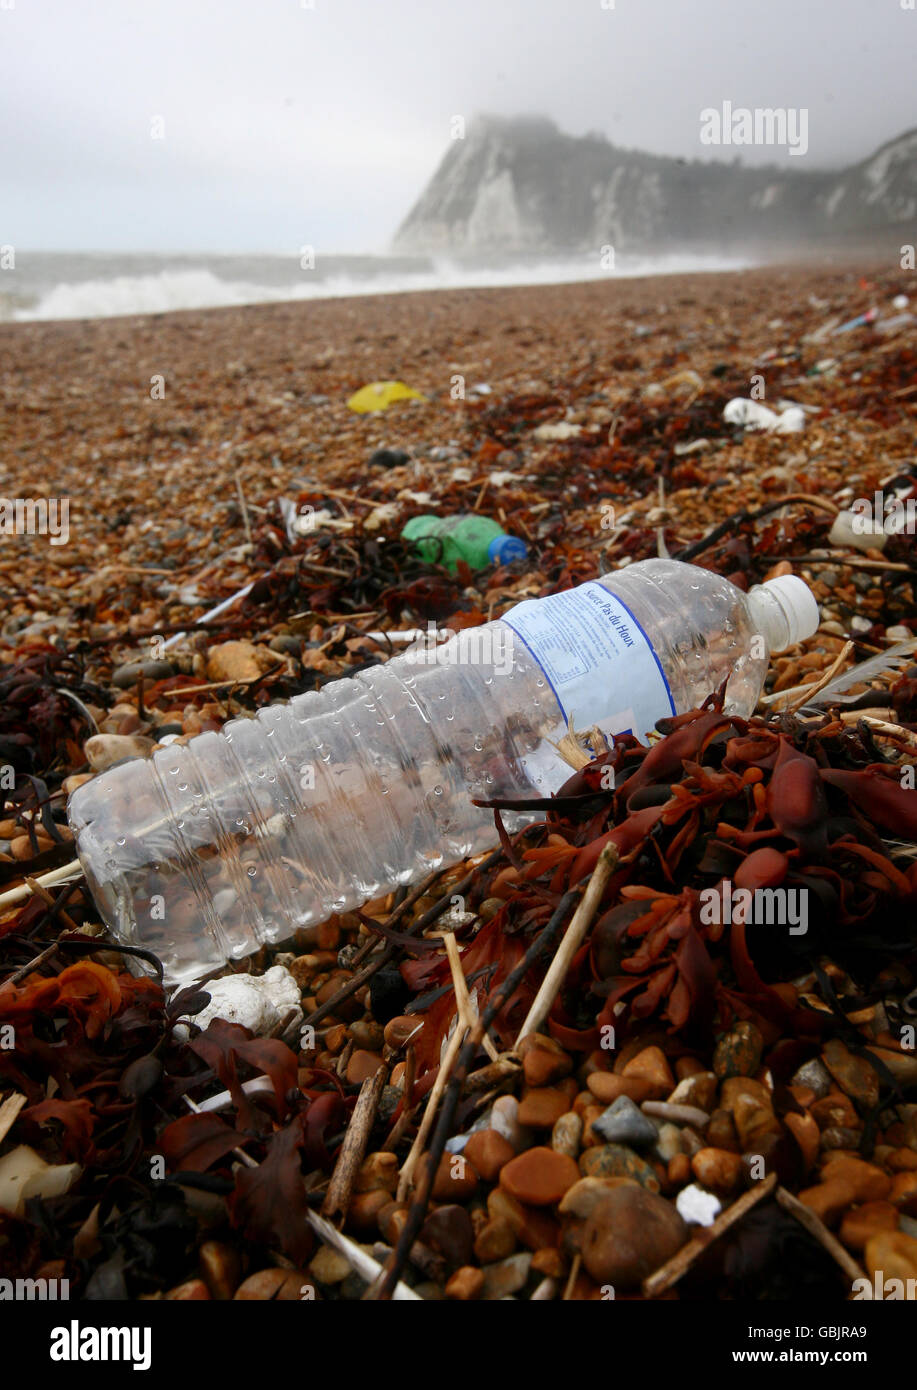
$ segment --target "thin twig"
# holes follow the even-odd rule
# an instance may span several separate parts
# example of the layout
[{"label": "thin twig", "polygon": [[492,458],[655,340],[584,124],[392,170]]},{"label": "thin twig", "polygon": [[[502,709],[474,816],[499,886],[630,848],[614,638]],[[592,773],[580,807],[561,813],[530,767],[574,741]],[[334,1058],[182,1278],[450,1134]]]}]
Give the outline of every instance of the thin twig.
[{"label": "thin twig", "polygon": [[702,1236],[693,1238],[668,1261],[643,1281],[642,1291],[645,1298],[653,1298],[665,1292],[681,1279],[691,1266],[709,1247],[712,1243],[761,1200],[772,1193],[777,1183],[777,1175],[772,1173],[755,1187],[749,1190],[725,1211],[709,1227],[704,1228]]},{"label": "thin twig", "polygon": [[383,1152],[396,1152],[417,1108],[409,1103],[416,1075],[416,1055],[413,1047],[406,1045],[405,1067],[402,1086],[403,1098],[399,1116],[382,1146]]},{"label": "thin twig", "polygon": [[[82,875],[83,869],[80,860],[76,859],[59,868],[34,877],[30,882],[45,887],[68,881]],[[0,909],[18,902],[29,896],[35,891],[28,881],[0,894]]]},{"label": "thin twig", "polygon": [[[390,943],[372,959],[332,996],[310,1014],[304,1021],[304,1025],[313,1025],[329,1014],[335,1013],[339,1005],[363,987],[377,971],[394,959],[398,950],[396,944]],[[463,894],[473,883],[476,876],[496,864],[503,857],[503,850],[500,846],[478,864],[459,882],[455,884],[425,913],[407,928],[407,934],[412,936],[419,935],[436,921],[448,907],[453,896]]]},{"label": "thin twig", "polygon": [[[54,899],[39,881],[24,874],[24,881],[36,896],[40,897],[45,904],[52,909],[58,906]],[[59,920],[71,931],[79,933],[81,928],[61,906],[57,913]]]},{"label": "thin twig", "polygon": [[847,558],[836,552],[832,551],[824,555],[806,554],[787,556],[759,556],[763,562],[780,562],[785,560],[791,564],[808,563],[821,565],[827,568],[837,565],[867,571],[891,571],[917,575],[917,571],[914,566],[898,562],[873,560],[856,558]]},{"label": "thin twig", "polygon": [[26,964],[20,967],[1,984],[0,988],[7,986],[13,986],[53,956],[57,949],[58,943],[54,942]]},{"label": "thin twig", "polygon": [[777,1203],[787,1211],[822,1245],[852,1282],[865,1277],[864,1271],[826,1227],[817,1214],[781,1186],[777,1188],[776,1195]]},{"label": "thin twig", "polygon": [[322,1205],[322,1213],[327,1219],[340,1218],[341,1224],[346,1217],[355,1180],[364,1156],[388,1073],[388,1066],[384,1065],[363,1083],[340,1149],[328,1189]]},{"label": "thin twig", "polygon": [[733,533],[739,524],[756,520],[794,502],[816,506],[837,515],[839,508],[825,499],[806,494],[791,494],[786,497],[765,504],[754,510],[742,510],[734,513],[716,526],[703,537],[680,550],[673,558],[682,562],[689,561],[728,534]]},{"label": "thin twig", "polygon": [[600,854],[586,891],[568,928],[518,1035],[515,1045],[517,1050],[522,1039],[530,1034],[538,1032],[548,1015],[574,957],[582,942],[595,914],[610,877],[618,862],[618,847],[611,843],[604,847]]},{"label": "thin twig", "polygon": [[235,468],[234,473],[235,484],[240,506],[245,531],[248,544],[253,545],[253,538],[249,514],[243,489],[239,470]]},{"label": "thin twig", "polygon": [[[443,937],[452,976],[459,1021],[470,1031],[474,1024],[476,1012],[471,1000],[461,964],[460,956],[454,933],[448,932]],[[483,1039],[483,1047],[492,1061],[496,1061],[499,1054],[491,1039],[485,1035]]]},{"label": "thin twig", "polygon": [[[385,924],[386,928],[391,929],[395,927],[411,906],[423,896],[441,875],[445,871],[441,869],[435,871],[415,886],[401,903],[393,909]],[[370,935],[366,942],[357,950],[351,963],[352,968],[357,968],[363,961],[379,944],[377,936]]]},{"label": "thin twig", "polygon": [[441,1098],[446,1088],[454,1065],[468,1031],[458,1017],[455,1028],[439,1067],[434,1085],[430,1092],[420,1126],[408,1155],[401,1169],[396,1199],[403,1203],[411,1187],[414,1171],[424,1149]]},{"label": "thin twig", "polygon": [[365,1297],[369,1300],[391,1298],[412,1246],[423,1224],[429,1203],[434,1177],[452,1125],[464,1082],[484,1034],[533,966],[552,948],[566,921],[568,914],[580,895],[580,888],[574,888],[565,893],[550,919],[517,965],[497,988],[480,1016],[470,1037],[465,1043],[454,1067],[423,1169],[395,1250],[386,1263],[384,1273]]},{"label": "thin twig", "polygon": [[579,1272],[582,1259],[581,1253],[578,1250],[573,1257],[569,1274],[562,1298],[562,1301],[570,1301],[576,1282]]},{"label": "thin twig", "polygon": [[230,694],[234,689],[245,690],[280,672],[284,667],[284,662],[279,663],[255,677],[243,681],[236,678],[227,680],[204,683],[199,685],[172,689],[168,691],[169,696],[201,694],[212,690],[230,688]]},{"label": "thin twig", "polygon": [[786,704],[777,708],[780,713],[792,713],[800,709],[830,682],[849,658],[853,655],[855,643],[848,641],[831,664],[816,681],[806,686]]},{"label": "thin twig", "polygon": [[[339,1231],[323,1216],[308,1207],[304,1210],[306,1219],[321,1241],[338,1251],[348,1262],[353,1270],[368,1282],[381,1277],[383,1270],[376,1260],[353,1241]],[[392,1293],[393,1300],[422,1301],[417,1294],[402,1282],[398,1282]],[[261,1165],[241,1149],[237,1147],[231,1151],[248,1168],[257,1168]],[[200,1107],[186,1094],[183,1098],[193,1112],[201,1114]]]}]

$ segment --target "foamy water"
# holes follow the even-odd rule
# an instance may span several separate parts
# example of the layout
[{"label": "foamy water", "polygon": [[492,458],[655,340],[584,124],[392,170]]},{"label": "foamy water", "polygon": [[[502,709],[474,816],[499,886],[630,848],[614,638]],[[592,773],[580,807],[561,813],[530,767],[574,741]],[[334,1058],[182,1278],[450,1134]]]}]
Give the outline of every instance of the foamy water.
[{"label": "foamy water", "polygon": [[679,273],[706,273],[746,268],[754,262],[733,256],[676,254],[656,257],[618,255],[614,271],[600,267],[597,255],[476,265],[423,257],[317,257],[315,269],[302,271],[295,259],[282,256],[231,256],[110,254],[24,253],[17,256],[17,269],[0,272],[0,319],[20,321],[98,318],[266,303],[448,289],[556,284]]}]

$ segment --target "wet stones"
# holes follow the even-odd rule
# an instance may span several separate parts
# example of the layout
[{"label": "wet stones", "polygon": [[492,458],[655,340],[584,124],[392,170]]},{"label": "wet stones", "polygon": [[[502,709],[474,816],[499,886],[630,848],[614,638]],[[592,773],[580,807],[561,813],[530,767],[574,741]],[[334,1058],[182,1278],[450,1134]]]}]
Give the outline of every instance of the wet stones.
[{"label": "wet stones", "polygon": [[110,678],[110,684],[119,689],[129,689],[136,685],[141,677],[149,684],[170,678],[175,674],[175,670],[170,662],[162,660],[145,661],[125,663],[114,670]]},{"label": "wet stones", "polygon": [[627,1145],[637,1148],[644,1148],[654,1143],[657,1138],[657,1127],[641,1111],[629,1097],[621,1096],[596,1119],[592,1121],[591,1130],[605,1142]]},{"label": "wet stones", "polygon": [[570,1098],[565,1092],[552,1088],[529,1089],[523,1096],[519,1104],[517,1115],[519,1124],[532,1129],[551,1129],[555,1123],[569,1108]]},{"label": "wet stones", "polygon": [[853,1054],[839,1039],[830,1039],[822,1051],[822,1059],[827,1070],[841,1089],[857,1104],[869,1108],[877,1104],[879,1097],[879,1079],[876,1069],[864,1058]]},{"label": "wet stones", "polygon": [[724,1078],[743,1076],[753,1076],[759,1069],[763,1047],[763,1038],[760,1031],[754,1024],[742,1021],[736,1024],[734,1028],[720,1038],[716,1045],[713,1058],[713,1071],[717,1077]]},{"label": "wet stones", "polygon": [[463,1150],[463,1154],[472,1164],[484,1182],[496,1182],[502,1169],[515,1155],[515,1150],[506,1138],[495,1129],[482,1129],[471,1134]]},{"label": "wet stones", "polygon": [[556,1151],[575,1159],[579,1153],[583,1132],[584,1123],[582,1118],[573,1111],[568,1111],[556,1121],[552,1130],[551,1147]]},{"label": "wet stones", "polygon": [[584,1177],[629,1177],[653,1193],[660,1190],[660,1180],[655,1170],[633,1150],[623,1145],[610,1143],[605,1145],[588,1147],[579,1158],[579,1169]]},{"label": "wet stones", "polygon": [[526,1205],[538,1207],[553,1205],[559,1202],[568,1189],[578,1181],[580,1175],[576,1164],[572,1158],[547,1147],[534,1147],[512,1159],[500,1172],[500,1186],[509,1196]]},{"label": "wet stones", "polygon": [[593,1279],[600,1285],[610,1285],[616,1290],[626,1291],[638,1287],[643,1280],[670,1259],[688,1239],[687,1227],[675,1207],[663,1198],[641,1186],[623,1184],[598,1202],[587,1220],[582,1239],[583,1264]]},{"label": "wet stones", "polygon": [[553,1038],[540,1034],[529,1034],[520,1042],[517,1052],[522,1062],[526,1084],[533,1088],[547,1087],[569,1075],[573,1067],[572,1059]]},{"label": "wet stones", "polygon": [[148,757],[154,746],[153,740],[143,735],[104,733],[92,736],[84,743],[84,751],[90,766],[95,773],[101,772],[128,758]]}]

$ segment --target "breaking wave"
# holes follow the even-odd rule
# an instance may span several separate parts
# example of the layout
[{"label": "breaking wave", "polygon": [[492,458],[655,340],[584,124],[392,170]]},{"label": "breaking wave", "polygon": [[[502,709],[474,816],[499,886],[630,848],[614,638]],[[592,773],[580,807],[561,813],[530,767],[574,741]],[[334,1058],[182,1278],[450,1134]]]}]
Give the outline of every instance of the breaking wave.
[{"label": "breaking wave", "polygon": [[695,254],[673,254],[657,257],[620,257],[613,273],[583,259],[574,259],[475,267],[437,259],[426,270],[380,269],[364,274],[302,272],[300,278],[271,283],[217,274],[208,268],[165,268],[157,272],[62,280],[38,295],[33,302],[15,307],[10,316],[17,321],[83,319],[366,295],[453,289],[559,284],[590,280],[667,274],[712,272],[744,269],[751,263],[741,258]]}]

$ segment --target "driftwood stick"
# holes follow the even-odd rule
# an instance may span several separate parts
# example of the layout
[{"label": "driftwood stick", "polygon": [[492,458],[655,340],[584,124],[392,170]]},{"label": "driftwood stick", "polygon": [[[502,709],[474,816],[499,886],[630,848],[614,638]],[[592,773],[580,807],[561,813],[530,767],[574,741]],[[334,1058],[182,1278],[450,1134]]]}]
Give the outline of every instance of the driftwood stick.
[{"label": "driftwood stick", "polygon": [[[37,879],[24,875],[24,881],[32,891],[36,895],[49,907],[53,909],[56,905],[53,897]],[[68,930],[78,933],[82,930],[64,909],[60,908],[57,914],[60,921]]]},{"label": "driftwood stick", "polygon": [[[342,1233],[320,1214],[307,1207],[305,1214],[307,1223],[315,1232],[321,1241],[341,1253],[355,1272],[368,1283],[382,1276],[382,1267],[356,1243]],[[418,1295],[400,1281],[394,1289],[392,1295],[393,1300],[418,1301]],[[260,1163],[238,1147],[231,1151],[248,1168],[258,1168]],[[192,1111],[200,1114],[200,1107],[186,1094],[183,1098]]]},{"label": "driftwood stick", "polygon": [[748,1191],[721,1214],[710,1227],[704,1228],[702,1235],[692,1239],[667,1262],[643,1281],[642,1290],[645,1298],[653,1298],[665,1292],[681,1279],[698,1257],[706,1251],[713,1242],[763,1199],[772,1193],[777,1183],[777,1175],[772,1173],[754,1188]]},{"label": "driftwood stick", "polygon": [[[32,883],[47,887],[64,882],[82,875],[83,870],[80,860],[76,859],[57,869],[51,870],[32,879]],[[30,896],[35,890],[25,882],[0,894],[0,909],[18,902]]]},{"label": "driftwood stick", "polygon": [[797,711],[806,704],[831,681],[854,651],[854,645],[853,641],[848,641],[831,664],[814,683],[806,686],[785,704],[778,707],[778,712],[785,713],[791,713]]},{"label": "driftwood stick", "polygon": [[777,1187],[776,1201],[797,1220],[822,1246],[832,1257],[852,1282],[866,1276],[864,1271],[813,1211],[783,1187]]},{"label": "driftwood stick", "polygon": [[[473,1028],[476,1016],[476,1011],[472,1003],[462,968],[458,947],[454,933],[448,932],[443,938],[449,962],[457,1004],[459,1021],[469,1030]],[[490,1038],[484,1035],[482,1042],[485,1050],[492,1061],[496,1061],[499,1054]]]},{"label": "driftwood stick", "polygon": [[759,519],[793,502],[812,505],[837,515],[839,508],[827,499],[801,493],[794,493],[767,503],[753,510],[744,510],[736,512],[717,525],[704,536],[678,551],[673,558],[685,562],[689,561],[725,536],[735,534],[737,527],[741,524]]},{"label": "driftwood stick", "polygon": [[[394,908],[384,925],[390,929],[394,928],[411,906],[431,888],[443,871],[437,870],[415,885],[400,904]],[[379,944],[379,938],[371,933],[365,942],[357,951],[352,960],[352,967],[355,969],[362,965],[364,960],[374,951]]]},{"label": "driftwood stick", "polygon": [[388,1066],[384,1065],[363,1082],[358,1098],[341,1146],[329,1186],[321,1210],[326,1218],[340,1217],[342,1221],[346,1216],[355,1179],[362,1163],[383,1090],[387,1080]]},{"label": "driftwood stick", "polygon": [[0,984],[0,988],[7,986],[14,986],[54,955],[58,947],[58,943],[54,941],[30,961],[19,968],[4,981]]},{"label": "driftwood stick", "polygon": [[464,1089],[467,1095],[479,1095],[493,1088],[496,1090],[508,1080],[517,1077],[521,1070],[521,1063],[512,1054],[504,1053],[498,1055],[495,1061],[478,1069],[467,1076]]},{"label": "driftwood stick", "polygon": [[609,879],[617,864],[619,852],[614,844],[608,844],[601,852],[585,893],[564,936],[516,1040],[516,1049],[526,1035],[538,1032],[548,1015],[574,957],[582,942],[594,916]]},{"label": "driftwood stick", "polygon": [[406,1046],[405,1065],[402,1088],[403,1094],[401,1112],[382,1146],[383,1152],[395,1152],[414,1116],[417,1106],[411,1104],[411,1096],[416,1075],[416,1054],[408,1039]]},{"label": "driftwood stick", "polygon": [[569,1274],[562,1297],[562,1301],[567,1301],[571,1300],[574,1289],[581,1265],[582,1257],[580,1252],[576,1252],[573,1257]]},{"label": "driftwood stick", "polygon": [[412,1184],[414,1170],[423,1152],[440,1101],[465,1038],[466,1030],[458,1018],[439,1068],[434,1085],[430,1092],[426,1107],[417,1134],[401,1170],[397,1192],[397,1200],[403,1203]]}]

